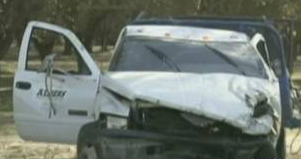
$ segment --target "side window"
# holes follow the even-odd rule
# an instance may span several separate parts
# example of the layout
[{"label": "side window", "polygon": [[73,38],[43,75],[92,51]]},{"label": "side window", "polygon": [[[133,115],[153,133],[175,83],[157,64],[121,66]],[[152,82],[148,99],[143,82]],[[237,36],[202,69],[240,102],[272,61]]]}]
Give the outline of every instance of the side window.
[{"label": "side window", "polygon": [[270,62],[268,53],[266,49],[266,46],[264,41],[259,41],[256,46],[257,49],[260,53],[267,65],[268,64],[270,67]]},{"label": "side window", "polygon": [[90,75],[91,73],[85,62],[83,60],[76,49],[69,40],[69,39],[58,33],[51,31],[40,29],[34,29],[32,32],[29,44],[26,63],[26,70],[35,71],[39,71],[42,66],[42,63],[45,57],[50,54],[55,54],[54,62],[53,67],[53,74],[62,74],[62,72],[56,70],[62,70],[71,74],[82,75]]}]

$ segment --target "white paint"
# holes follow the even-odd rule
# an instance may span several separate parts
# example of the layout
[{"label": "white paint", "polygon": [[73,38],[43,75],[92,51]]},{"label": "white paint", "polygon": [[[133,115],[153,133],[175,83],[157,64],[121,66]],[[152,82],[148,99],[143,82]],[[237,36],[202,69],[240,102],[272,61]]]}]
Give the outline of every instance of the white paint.
[{"label": "white paint", "polygon": [[245,96],[255,97],[259,91],[266,95],[273,102],[272,105],[277,115],[280,116],[281,112],[279,101],[279,95],[278,82],[271,82],[267,80],[230,74],[202,74],[185,73],[139,72],[112,72],[105,75],[103,86],[132,100],[141,99],[153,103],[160,103],[155,105],[176,109],[187,112],[208,117],[219,121],[223,121],[241,129],[248,134],[266,134],[270,132],[273,125],[273,121],[271,116],[267,115],[261,118],[257,119],[252,118],[254,107],[247,106]]},{"label": "white paint", "polygon": [[[40,22],[30,22],[28,25],[24,34],[19,56],[18,69],[15,74],[13,95],[14,117],[17,129],[21,137],[28,140],[52,142],[72,143],[76,143],[77,134],[81,126],[86,123],[94,120],[94,108],[98,82],[100,75],[100,71],[99,69],[83,46],[73,33],[67,30],[57,26]],[[49,97],[38,97],[37,94],[40,89],[45,89],[45,84],[46,72],[30,71],[25,69],[26,63],[27,52],[31,34],[34,28],[42,29],[56,32],[66,37],[74,45],[78,52],[91,71],[91,75],[71,75],[53,74],[53,90],[62,90],[67,92],[63,98],[53,98],[54,107],[57,109],[57,114],[53,116],[53,113],[49,119],[50,105]],[[69,110],[80,110],[88,112],[88,116],[70,116],[68,113]],[[31,83],[31,88],[27,90],[16,88],[16,83],[20,81]]]},{"label": "white paint", "polygon": [[249,41],[249,39],[246,34],[241,33],[239,32],[224,30],[195,27],[178,26],[146,25],[138,25],[136,26],[130,26],[126,27],[126,32],[127,36],[137,36],[153,38],[162,38],[169,39],[182,40],[201,41],[205,41],[226,42],[245,42]]}]

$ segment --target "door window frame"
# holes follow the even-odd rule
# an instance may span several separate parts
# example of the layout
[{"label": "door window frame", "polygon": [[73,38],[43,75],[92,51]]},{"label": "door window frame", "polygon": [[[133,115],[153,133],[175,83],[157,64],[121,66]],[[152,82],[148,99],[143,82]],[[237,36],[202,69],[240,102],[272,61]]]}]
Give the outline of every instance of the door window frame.
[{"label": "door window frame", "polygon": [[[20,53],[18,63],[18,70],[21,71],[29,71],[31,70],[26,70],[28,51],[29,51],[29,46],[33,31],[36,29],[46,30],[49,31],[54,32],[65,37],[67,39],[68,39],[71,44],[76,50],[79,56],[87,66],[91,73],[91,75],[84,75],[87,76],[91,76],[95,77],[100,75],[100,70],[94,61],[91,57],[86,49],[74,33],[69,30],[55,25],[42,22],[34,21],[33,21],[28,24],[24,34],[23,36],[22,43],[20,49]],[[80,75],[82,74],[77,74]]]},{"label": "door window frame", "polygon": [[[76,47],[72,42],[72,41],[68,40],[70,39],[64,35],[54,31],[50,30],[46,30],[46,31],[56,34],[58,36],[62,36],[64,39],[65,40],[69,42],[72,48],[75,52],[74,51],[76,58],[81,58],[80,59],[80,60],[83,64],[87,68],[89,72],[86,74],[81,74],[80,72],[75,74],[71,74],[74,75],[80,75],[87,76],[91,75],[91,71],[90,69],[80,54],[78,49]],[[29,57],[30,51],[31,39],[33,38],[33,34],[35,30],[44,30],[46,29],[36,28],[38,27],[33,27],[31,33],[30,39],[29,40],[28,47],[26,55],[26,61],[25,70],[28,71],[36,72],[38,71],[30,68],[28,68],[28,61],[30,60]],[[44,61],[41,61],[41,65],[42,63]],[[79,70],[79,65],[77,66],[78,68]],[[77,62],[79,62],[78,59],[77,60]],[[55,72],[54,74],[56,74]]]}]

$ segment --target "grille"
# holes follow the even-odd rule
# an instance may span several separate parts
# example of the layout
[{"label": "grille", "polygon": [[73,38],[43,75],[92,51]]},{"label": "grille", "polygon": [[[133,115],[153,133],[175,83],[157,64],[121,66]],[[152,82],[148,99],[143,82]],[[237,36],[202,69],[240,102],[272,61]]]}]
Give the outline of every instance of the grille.
[{"label": "grille", "polygon": [[232,136],[234,137],[238,135],[244,135],[240,130],[225,123],[219,122],[215,122],[209,125],[203,127],[194,125],[184,118],[181,111],[165,108],[141,108],[132,113],[133,118],[131,123],[132,127],[142,130],[157,132],[174,134],[183,135],[192,135],[197,136],[202,135],[214,135],[225,136],[229,137]]}]

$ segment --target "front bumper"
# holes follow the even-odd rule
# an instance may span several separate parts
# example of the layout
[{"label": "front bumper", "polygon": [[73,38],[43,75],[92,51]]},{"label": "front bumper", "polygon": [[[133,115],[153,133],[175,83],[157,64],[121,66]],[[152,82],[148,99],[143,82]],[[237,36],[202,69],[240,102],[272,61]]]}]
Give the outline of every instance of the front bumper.
[{"label": "front bumper", "polygon": [[154,132],[130,130],[104,129],[99,132],[95,145],[99,158],[104,159],[110,158],[119,159],[185,159],[197,159],[202,158],[211,159],[235,159],[252,158],[257,149],[269,143],[268,137],[260,136],[245,136],[233,138],[222,136],[203,136],[195,137],[183,136],[159,133]]}]

